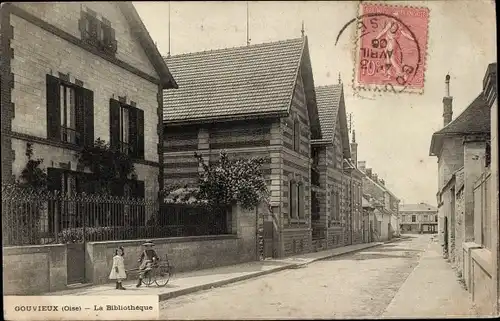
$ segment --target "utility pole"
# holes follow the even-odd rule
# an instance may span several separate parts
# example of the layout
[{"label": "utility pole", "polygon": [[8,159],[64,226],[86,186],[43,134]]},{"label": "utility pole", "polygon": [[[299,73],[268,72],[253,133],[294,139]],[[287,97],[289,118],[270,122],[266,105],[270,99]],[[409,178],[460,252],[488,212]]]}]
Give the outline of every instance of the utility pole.
[{"label": "utility pole", "polygon": [[168,1],[168,50],[167,57],[169,58],[171,55],[171,14],[170,16],[171,10],[170,5],[170,1]]}]

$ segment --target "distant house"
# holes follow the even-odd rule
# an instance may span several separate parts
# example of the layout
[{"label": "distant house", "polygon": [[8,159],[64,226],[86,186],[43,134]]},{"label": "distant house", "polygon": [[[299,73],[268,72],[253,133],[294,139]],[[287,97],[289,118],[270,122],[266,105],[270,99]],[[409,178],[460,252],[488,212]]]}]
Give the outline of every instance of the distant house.
[{"label": "distant house", "polygon": [[374,231],[375,221],[374,213],[375,207],[371,203],[369,199],[369,195],[363,195],[362,201],[363,215],[363,242],[365,243],[374,242],[374,234],[373,236]]},{"label": "distant house", "polygon": [[399,224],[400,220],[399,213],[399,204],[400,200],[385,186],[385,181],[379,178],[377,174],[370,168],[366,168],[366,162],[361,160],[358,164],[358,168],[364,173],[363,180],[363,194],[371,196],[371,202],[376,208],[375,212],[380,228],[375,225],[375,231],[384,239],[389,239],[400,234],[400,229]]},{"label": "distant house", "polygon": [[164,58],[180,86],[178,90],[164,92],[163,99],[165,107],[163,117],[165,138],[163,147],[165,184],[195,185],[197,181],[199,167],[193,154],[198,151],[207,161],[216,160],[221,150],[226,150],[231,157],[247,157],[258,156],[265,157],[270,161],[263,167],[270,190],[272,211],[264,224],[265,241],[272,244],[265,256],[279,257],[312,251],[311,216],[311,185],[310,140],[322,138],[318,115],[307,37],[302,38],[240,47],[185,54]]},{"label": "distant house", "polygon": [[426,203],[419,203],[417,204],[408,204],[400,205],[399,209],[400,217],[401,233],[437,233],[438,219],[437,208],[433,206]]},{"label": "distant house", "polygon": [[[491,159],[492,155],[491,110],[496,108],[497,90],[496,62],[488,66],[483,81],[483,91],[477,95],[462,113],[452,120],[452,98],[449,91],[449,75],[445,77],[446,91],[443,101],[443,115],[444,127],[432,135],[429,155],[438,157],[438,189],[437,193],[438,209],[438,228],[444,256],[448,258],[456,268],[480,309],[486,314],[496,313],[498,294],[498,278],[493,276],[498,270],[498,211],[494,210],[495,204],[492,192],[492,181]],[[499,193],[497,188],[494,192]]]},{"label": "distant house", "polygon": [[321,86],[316,88],[316,93],[319,117],[322,135],[322,139],[312,139],[311,144],[311,156],[312,160],[311,177],[312,220],[313,240],[317,249],[337,247],[362,242],[362,179],[363,173],[358,170],[356,165],[357,144],[353,135],[353,142],[350,146],[348,132],[343,87],[342,83],[337,85]]}]

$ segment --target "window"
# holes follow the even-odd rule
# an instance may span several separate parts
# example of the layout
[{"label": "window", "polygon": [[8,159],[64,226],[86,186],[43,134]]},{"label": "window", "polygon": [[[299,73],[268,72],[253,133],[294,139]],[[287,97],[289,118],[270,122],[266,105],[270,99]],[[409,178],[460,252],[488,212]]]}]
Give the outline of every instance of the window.
[{"label": "window", "polygon": [[46,79],[47,93],[46,91],[47,113],[47,135],[48,139],[74,144],[80,146],[93,144],[94,140],[93,97],[93,92],[77,85],[47,74]]},{"label": "window", "polygon": [[331,214],[334,221],[340,221],[340,200],[339,193],[336,191],[332,191],[331,194]]},{"label": "window", "polygon": [[76,130],[76,101],[75,88],[64,83],[60,83],[60,95],[61,129],[61,140],[65,142],[76,144],[79,138],[79,134]]},{"label": "window", "polygon": [[144,158],[144,112],[137,108],[114,99],[110,99],[110,146],[123,152],[130,155],[132,157],[142,159]]},{"label": "window", "polygon": [[438,216],[436,215],[433,217],[435,218],[435,222],[438,222]]},{"label": "window", "polygon": [[110,22],[106,19],[102,17],[102,21],[98,19],[96,13],[90,10],[81,12],[81,17],[79,23],[79,27],[81,34],[82,40],[103,52],[110,54],[115,54],[117,50],[117,42],[115,38],[115,31],[112,27]]},{"label": "window", "polygon": [[298,152],[300,151],[300,123],[298,119],[296,119],[294,120],[293,131],[293,142],[294,150]]},{"label": "window", "polygon": [[485,167],[490,167],[491,159],[491,141],[489,140],[486,141],[485,156]]},{"label": "window", "polygon": [[411,218],[412,222],[416,222],[416,215],[412,215]]},{"label": "window", "polygon": [[299,183],[298,185],[297,183],[297,193],[298,197],[297,198],[298,218],[305,218],[305,207],[304,209],[305,200],[304,202],[305,196],[304,189],[304,185],[303,183]]},{"label": "window", "polygon": [[297,216],[297,190],[295,181],[291,180],[290,179],[289,186],[289,206],[290,210],[289,215],[290,218],[296,218]]},{"label": "window", "polygon": [[423,219],[424,221],[428,221],[428,215],[423,215]]}]

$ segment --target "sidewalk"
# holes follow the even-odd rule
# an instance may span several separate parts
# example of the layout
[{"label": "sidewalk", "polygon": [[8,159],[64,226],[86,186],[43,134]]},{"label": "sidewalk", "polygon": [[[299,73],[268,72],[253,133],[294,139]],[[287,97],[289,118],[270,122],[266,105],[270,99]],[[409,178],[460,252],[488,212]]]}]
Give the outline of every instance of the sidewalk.
[{"label": "sidewalk", "polygon": [[[232,283],[292,268],[298,268],[316,261],[384,244],[384,242],[374,242],[347,246],[329,250],[299,255],[282,259],[276,259],[250,262],[242,264],[174,274],[167,286],[163,287],[152,286],[148,287],[143,285],[139,288],[135,288],[136,280],[125,281],[123,284],[127,289],[126,291],[119,291],[114,288],[114,283],[48,293],[44,295],[136,295],[140,294],[157,295],[160,301],[202,290],[218,287]],[[394,239],[388,242],[398,241]]]},{"label": "sidewalk", "polygon": [[399,290],[383,314],[382,318],[403,318],[407,317],[416,318],[476,317],[477,315],[473,307],[469,293],[460,285],[453,269],[443,258],[441,254],[441,248],[437,242],[431,241],[426,251],[422,255],[419,264],[408,277]]}]

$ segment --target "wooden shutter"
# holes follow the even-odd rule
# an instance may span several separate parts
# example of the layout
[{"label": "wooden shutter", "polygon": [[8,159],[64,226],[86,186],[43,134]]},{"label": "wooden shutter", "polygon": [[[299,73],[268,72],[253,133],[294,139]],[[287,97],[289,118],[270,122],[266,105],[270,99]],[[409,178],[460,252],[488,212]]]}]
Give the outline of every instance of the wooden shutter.
[{"label": "wooden shutter", "polygon": [[129,129],[129,139],[130,151],[130,155],[135,158],[139,155],[137,154],[138,150],[138,126],[137,119],[138,109],[136,108],[129,108],[129,125],[128,123]]},{"label": "wooden shutter", "polygon": [[109,120],[110,126],[110,147],[119,149],[120,145],[120,105],[119,101],[118,101],[114,99],[110,99],[110,122]]},{"label": "wooden shutter", "polygon": [[60,103],[60,80],[57,78],[47,74],[46,79],[46,91],[47,113],[47,137],[50,139],[59,141],[61,139],[60,130],[61,126]]},{"label": "wooden shutter", "polygon": [[110,31],[110,35],[109,43],[110,49],[112,53],[116,53],[117,49],[117,42],[115,34],[115,30],[113,28],[109,27]]},{"label": "wooden shutter", "polygon": [[296,207],[297,209],[296,203],[296,199],[297,199],[296,195],[295,182],[291,181],[290,180],[289,187],[289,199],[290,217],[293,218],[295,217],[296,213]]},{"label": "wooden shutter", "polygon": [[84,113],[84,137],[83,141],[85,146],[93,146],[94,142],[94,108],[93,91],[87,89],[83,89]]},{"label": "wooden shutter", "polygon": [[76,99],[75,98],[76,104],[75,108],[76,114],[76,144],[80,146],[83,146],[84,142],[84,125],[85,119],[84,121],[85,113],[85,107],[83,91],[84,89],[81,87],[76,87],[75,91]]},{"label": "wooden shutter", "polygon": [[298,215],[300,218],[304,218],[305,217],[304,213],[305,215],[304,203],[305,205],[304,184],[302,183],[298,185]]},{"label": "wooden shutter", "polygon": [[138,158],[143,159],[144,157],[144,111],[136,108],[137,112],[137,152],[136,154]]},{"label": "wooden shutter", "polygon": [[53,168],[48,168],[47,173],[47,187],[49,191],[61,191],[62,189],[62,171],[61,169]]}]

